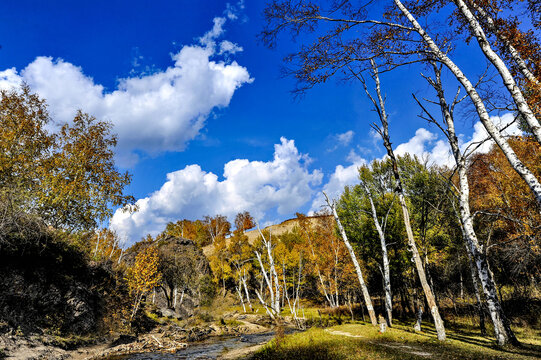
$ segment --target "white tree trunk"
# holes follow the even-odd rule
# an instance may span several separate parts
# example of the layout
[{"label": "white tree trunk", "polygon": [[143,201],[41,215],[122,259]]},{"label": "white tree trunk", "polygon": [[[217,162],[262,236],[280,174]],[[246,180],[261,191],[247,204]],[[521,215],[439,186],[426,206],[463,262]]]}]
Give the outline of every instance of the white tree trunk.
[{"label": "white tree trunk", "polygon": [[[278,317],[281,311],[280,304],[280,286],[278,276],[275,267],[274,258],[272,252],[272,246],[270,237],[268,241],[258,227],[259,232],[262,238],[263,244],[267,251],[268,260],[269,264],[269,271],[268,275],[263,264],[261,254],[257,251],[255,251],[256,256],[260,265],[261,269],[269,291],[271,304],[268,307],[265,302],[264,306],[267,310],[273,312],[273,318]],[[261,302],[263,298],[258,292],[258,296]]]},{"label": "white tree trunk", "polygon": [[246,313],[246,309],[242,293],[241,289],[241,285],[239,280],[239,284],[236,287],[237,293],[239,297],[241,304],[243,308],[243,312]]},{"label": "white tree trunk", "polygon": [[463,0],[453,0],[458,9],[464,16],[468,22],[471,33],[475,36],[482,51],[488,60],[494,65],[501,77],[505,86],[511,95],[517,107],[518,112],[522,115],[530,127],[537,141],[541,144],[541,127],[539,122],[533,113],[523,95],[522,91],[516,83],[510,71],[504,62],[493,50],[481,26],[475,17],[466,5]]},{"label": "white tree trunk", "polygon": [[336,211],[335,204],[331,203],[329,199],[325,193],[323,193],[326,199],[328,206],[330,207],[340,232],[343,241],[349,253],[355,268],[361,288],[363,295],[366,307],[368,311],[372,325],[378,326],[377,320],[370,296],[359,264],[357,258],[351,245],[348,240],[347,236]]},{"label": "white tree trunk", "polygon": [[398,170],[398,163],[391,145],[388,129],[388,121],[381,89],[378,70],[374,60],[371,61],[373,72],[373,76],[376,86],[377,101],[371,96],[365,83],[363,82],[367,95],[369,96],[378,112],[382,126],[379,132],[383,140],[384,146],[391,161],[393,174],[396,181],[396,189],[401,207],[408,240],[409,248],[412,254],[419,279],[425,294],[426,299],[432,315],[437,333],[437,336],[440,341],[446,340],[445,328],[436,303],[435,297],[427,281],[425,270],[416,244],[411,225],[408,208],[406,202],[400,174]]},{"label": "white tree trunk", "polygon": [[539,84],[539,81],[533,74],[529,69],[526,63],[514,46],[510,43],[508,38],[499,31],[495,23],[493,18],[479,5],[472,1],[470,4],[484,19],[489,30],[496,35],[499,40],[505,45],[510,54],[512,58],[518,66],[519,69],[526,79],[535,84]]},{"label": "white tree trunk", "polygon": [[251,312],[253,310],[250,297],[249,294],[246,282],[246,269],[243,268],[243,274],[241,278],[242,284],[245,292],[246,298]]},{"label": "white tree trunk", "polygon": [[362,187],[363,186],[369,200],[371,207],[371,211],[373,220],[380,239],[382,254],[383,269],[383,273],[385,300],[386,318],[388,326],[391,327],[392,325],[392,297],[390,277],[390,269],[387,248],[386,241],[384,233],[377,216],[377,212],[374,203],[369,187],[363,182],[361,182]]},{"label": "white tree trunk", "polygon": [[473,85],[461,70],[446,54],[441,51],[437,45],[415,18],[403,4],[400,0],[394,0],[394,2],[402,13],[404,14],[430,49],[433,55],[450,70],[466,91],[476,109],[480,120],[489,134],[500,148],[513,168],[522,178],[530,188],[539,206],[541,207],[541,184],[535,176],[520,160],[514,151],[499,130],[491,120],[489,115],[481,98]]},{"label": "white tree trunk", "polygon": [[486,335],[485,315],[479,290],[478,276],[476,272],[476,268],[473,263],[471,254],[468,248],[467,242],[465,239],[466,250],[468,261],[469,266],[472,278],[474,288],[474,292],[477,304],[480,326],[480,330],[482,335]]},{"label": "white tree trunk", "polygon": [[[441,82],[440,72],[437,66],[433,62],[433,66],[437,80],[430,82],[437,92],[442,113],[447,129],[447,137],[456,163],[459,180],[459,212],[463,235],[466,242],[468,251],[476,265],[479,277],[481,281],[486,300],[494,327],[495,334],[498,344],[502,345],[509,342],[518,343],[503,312],[496,290],[492,274],[489,270],[487,261],[482,248],[478,241],[477,236],[474,230],[473,221],[470,210],[469,199],[469,187],[467,173],[466,160],[465,156],[461,153],[454,125],[454,119],[447,104]],[[476,280],[474,276],[474,284]]]}]

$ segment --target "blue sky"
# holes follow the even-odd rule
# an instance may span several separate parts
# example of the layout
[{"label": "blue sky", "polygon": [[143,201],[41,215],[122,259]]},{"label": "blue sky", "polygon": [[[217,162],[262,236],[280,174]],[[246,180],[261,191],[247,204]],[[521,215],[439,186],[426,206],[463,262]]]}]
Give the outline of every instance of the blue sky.
[{"label": "blue sky", "polygon": [[[167,222],[183,218],[193,219],[221,212],[233,220],[236,211],[249,210],[264,224],[293,217],[296,211],[307,212],[319,209],[322,188],[336,197],[344,185],[354,183],[356,165],[384,156],[369,124],[377,120],[359,84],[331,81],[308,92],[303,98],[295,99],[290,92],[294,86],[293,79],[280,77],[281,59],[299,45],[283,36],[275,50],[266,49],[256,38],[262,27],[263,0],[240,3],[220,1],[98,1],[93,2],[61,1],[40,2],[32,1],[0,2],[0,88],[9,88],[24,80],[49,102],[51,114],[59,123],[69,120],[76,108],[112,122],[119,137],[117,160],[120,167],[133,173],[133,180],[127,191],[137,198],[142,211],[133,215],[117,213],[112,221],[120,235],[128,241],[138,240],[149,232],[155,235]],[[417,117],[419,110],[413,103],[411,91],[428,95],[428,88],[418,76],[419,68],[409,67],[383,76],[382,80],[388,100],[393,143],[403,152],[432,153],[435,162],[445,162],[446,150],[436,129]],[[469,119],[461,121],[465,141],[482,135],[482,130]],[[467,59],[463,64],[467,70],[477,54],[470,48],[458,48],[457,57]]]}]

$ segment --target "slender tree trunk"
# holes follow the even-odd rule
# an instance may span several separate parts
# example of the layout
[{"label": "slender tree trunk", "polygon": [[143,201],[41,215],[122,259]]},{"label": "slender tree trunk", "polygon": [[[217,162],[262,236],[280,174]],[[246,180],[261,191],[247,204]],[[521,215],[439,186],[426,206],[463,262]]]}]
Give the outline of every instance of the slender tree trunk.
[{"label": "slender tree trunk", "polygon": [[511,44],[509,40],[502,32],[498,30],[493,18],[480,6],[473,1],[468,3],[483,17],[486,22],[487,27],[489,31],[495,34],[499,41],[501,41],[506,47],[515,63],[517,64],[520,71],[524,76],[529,81],[535,84],[539,84],[539,81],[528,68],[526,63],[515,47]]},{"label": "slender tree trunk", "polygon": [[388,131],[388,121],[381,89],[377,67],[374,61],[372,60],[373,75],[376,86],[376,90],[378,102],[373,99],[366,88],[366,84],[364,84],[367,93],[373,101],[375,107],[379,110],[378,112],[382,126],[379,132],[382,137],[388,155],[391,161],[393,174],[396,181],[396,190],[401,208],[409,245],[409,250],[411,251],[419,279],[423,288],[428,305],[434,321],[438,339],[442,341],[446,339],[444,324],[439,312],[434,295],[428,283],[421,257],[420,257],[413,233],[410,221],[409,213],[406,202],[400,174],[398,170],[398,164],[392,148]]},{"label": "slender tree trunk", "polygon": [[450,70],[466,91],[476,109],[480,120],[483,125],[492,138],[500,148],[508,160],[513,169],[517,172],[530,188],[539,206],[541,207],[541,184],[529,168],[524,165],[499,130],[492,121],[486,109],[482,99],[473,85],[462,71],[445,53],[441,51],[437,45],[415,18],[403,4],[400,0],[394,0],[394,2],[399,9],[407,18],[427,45],[431,51],[433,56],[441,62]]},{"label": "slender tree trunk", "polygon": [[[185,289],[183,288],[179,302],[179,306],[181,306],[183,302],[183,300],[185,293]],[[200,297],[200,294],[199,295]]]},{"label": "slender tree trunk", "polygon": [[464,288],[463,281],[462,270],[459,271],[460,281],[460,297],[463,302],[464,299]]},{"label": "slender tree trunk", "polygon": [[251,312],[253,310],[249,294],[246,282],[246,271],[247,270],[243,269],[243,274],[241,278],[247,301]]},{"label": "slender tree trunk", "polygon": [[383,271],[383,280],[385,299],[385,304],[387,325],[390,327],[392,326],[392,298],[390,276],[390,269],[387,248],[385,236],[382,228],[377,217],[377,213],[372,196],[371,192],[368,186],[364,182],[360,182],[364,188],[370,203],[372,216],[374,223],[380,239],[382,253]]},{"label": "slender tree trunk", "polygon": [[480,326],[480,330],[482,335],[486,335],[485,316],[484,310],[482,305],[481,296],[479,290],[478,276],[476,272],[475,266],[472,261],[472,257],[470,252],[467,246],[467,241],[465,240],[466,249],[468,260],[469,267],[471,272],[472,280],[474,288],[474,294],[476,299],[477,305],[477,309],[479,318]]},{"label": "slender tree trunk", "polygon": [[246,313],[246,309],[242,293],[241,288],[241,287],[240,280],[238,286],[236,286],[237,293],[239,297],[241,304],[243,308],[243,312]]},{"label": "slender tree trunk", "polygon": [[326,194],[324,193],[328,206],[330,207],[340,232],[343,241],[349,253],[354,265],[356,271],[363,295],[366,307],[368,311],[372,325],[378,326],[378,323],[369,293],[363,277],[361,269],[356,256],[352,247],[348,240],[347,236],[338,216],[334,203],[332,205]]},{"label": "slender tree trunk", "polygon": [[466,159],[460,150],[458,140],[455,129],[453,116],[446,101],[445,96],[441,82],[441,76],[440,71],[436,64],[432,62],[436,78],[431,84],[437,92],[443,117],[447,128],[447,135],[456,164],[459,180],[459,214],[464,238],[466,242],[467,249],[477,267],[478,274],[481,281],[486,300],[494,327],[495,334],[498,344],[502,345],[509,342],[517,344],[518,342],[502,309],[492,274],[489,269],[486,257],[474,231],[473,220],[470,210],[469,199],[469,187],[467,175]]},{"label": "slender tree trunk", "polygon": [[[269,292],[271,305],[271,309],[273,309],[274,303],[274,294],[273,287],[271,283],[268,275],[263,264],[260,253],[256,251],[255,253],[260,265],[263,276],[268,288]],[[256,291],[256,295],[257,294],[260,301],[261,303],[263,300],[263,298],[260,293]],[[268,311],[266,303],[262,303]]]},{"label": "slender tree trunk", "polygon": [[521,114],[528,124],[537,141],[541,144],[541,127],[537,119],[530,108],[522,92],[505,63],[493,50],[482,28],[477,20],[463,0],[452,0],[466,19],[469,25],[471,33],[475,36],[482,51],[488,60],[494,65],[501,77],[505,86],[512,97],[519,113]]},{"label": "slender tree trunk", "polygon": [[[270,236],[268,240],[267,240],[261,231],[258,225],[258,229],[262,238],[265,247],[267,251],[268,258],[269,264],[269,271],[268,275],[262,261],[261,255],[258,251],[254,251],[258,260],[271,297],[271,302],[270,309],[274,314],[273,318],[278,317],[281,311],[280,304],[280,286],[278,276],[275,267],[274,258],[272,252],[272,248]],[[262,299],[261,294],[257,294],[261,301]],[[268,308],[265,303],[266,310]]]}]

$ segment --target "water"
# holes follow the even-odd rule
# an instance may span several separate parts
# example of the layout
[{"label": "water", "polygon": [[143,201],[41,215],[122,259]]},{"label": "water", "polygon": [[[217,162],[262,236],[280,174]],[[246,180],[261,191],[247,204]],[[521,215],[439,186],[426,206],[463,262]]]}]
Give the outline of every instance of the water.
[{"label": "water", "polygon": [[228,350],[238,349],[268,342],[274,337],[274,332],[244,335],[239,337],[214,337],[201,342],[193,343],[189,343],[187,348],[180,350],[176,353],[172,354],[166,353],[149,353],[133,354],[114,358],[114,359],[131,360],[143,360],[166,359],[206,360],[215,359]]}]

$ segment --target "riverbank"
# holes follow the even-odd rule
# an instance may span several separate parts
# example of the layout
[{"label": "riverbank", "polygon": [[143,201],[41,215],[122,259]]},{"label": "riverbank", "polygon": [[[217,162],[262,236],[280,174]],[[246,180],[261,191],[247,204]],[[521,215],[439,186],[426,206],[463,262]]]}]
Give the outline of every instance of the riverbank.
[{"label": "riverbank", "polygon": [[541,358],[541,331],[523,328],[515,328],[517,336],[522,343],[520,347],[507,346],[503,347],[497,346],[491,337],[482,336],[474,329],[466,327],[446,327],[448,339],[444,342],[438,342],[433,327],[426,323],[422,332],[415,333],[409,324],[397,324],[391,329],[382,334],[374,327],[368,324],[358,323],[330,327],[325,329],[319,328],[313,328],[301,334],[288,335],[280,339],[273,340],[254,353],[249,359],[254,360],[278,360],[283,359],[310,360],[380,359],[455,359],[459,360],[472,359],[506,359],[521,360]]},{"label": "riverbank", "polygon": [[[36,359],[62,360],[67,359],[77,360],[106,359],[142,353],[171,354],[193,346],[198,346],[207,340],[207,344],[238,338],[248,347],[255,346],[268,341],[273,337],[272,326],[267,318],[261,315],[232,313],[224,316],[219,320],[187,327],[172,322],[161,324],[149,332],[135,336],[123,335],[111,338],[72,337],[66,338],[50,335],[26,335],[16,332],[12,332],[0,335],[0,358],[13,360]],[[250,338],[260,334],[267,334],[260,339]]]}]

